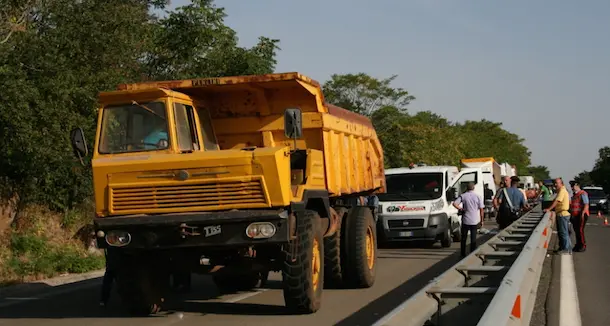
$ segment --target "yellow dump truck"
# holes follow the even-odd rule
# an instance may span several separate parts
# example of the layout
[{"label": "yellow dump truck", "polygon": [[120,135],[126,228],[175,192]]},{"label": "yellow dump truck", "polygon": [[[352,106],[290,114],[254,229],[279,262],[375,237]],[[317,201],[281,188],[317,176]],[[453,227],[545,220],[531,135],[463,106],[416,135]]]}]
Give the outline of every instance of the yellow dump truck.
[{"label": "yellow dump truck", "polygon": [[[260,285],[271,271],[281,272],[286,306],[302,314],[319,310],[323,287],[370,287],[374,284],[376,265],[376,206],[366,204],[367,197],[385,191],[383,152],[372,124],[366,117],[326,103],[319,84],[298,73],[277,74],[153,82],[120,85],[117,90],[99,94],[100,107],[92,163],[96,211],[94,222],[99,247],[108,249],[108,257],[117,267],[118,290],[123,300],[134,312],[157,313],[172,283],[188,287],[191,273],[211,273],[217,286],[225,290],[246,290]],[[82,128],[71,130],[72,147],[80,158],[89,153]]]}]

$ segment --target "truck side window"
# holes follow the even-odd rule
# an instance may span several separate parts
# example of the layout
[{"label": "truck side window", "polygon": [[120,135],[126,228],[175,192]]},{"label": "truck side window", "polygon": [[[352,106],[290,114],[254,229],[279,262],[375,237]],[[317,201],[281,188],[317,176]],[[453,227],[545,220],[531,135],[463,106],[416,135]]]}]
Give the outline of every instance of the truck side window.
[{"label": "truck side window", "polygon": [[199,116],[199,120],[202,128],[203,144],[206,151],[218,150],[219,149],[216,137],[213,130],[211,117],[208,110],[204,108],[198,107],[197,110]]},{"label": "truck side window", "polygon": [[174,108],[178,145],[180,151],[185,152],[199,150],[199,143],[194,116],[194,111],[192,106],[179,103],[175,103]]}]

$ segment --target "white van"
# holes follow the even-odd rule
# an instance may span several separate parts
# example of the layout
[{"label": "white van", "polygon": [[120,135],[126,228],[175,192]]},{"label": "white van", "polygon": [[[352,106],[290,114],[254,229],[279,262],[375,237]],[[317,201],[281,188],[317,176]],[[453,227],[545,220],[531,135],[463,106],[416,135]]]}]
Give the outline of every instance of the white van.
[{"label": "white van", "polygon": [[481,168],[465,168],[460,171],[455,166],[427,166],[422,167],[386,169],[386,193],[378,195],[379,203],[378,212],[379,222],[383,231],[380,237],[380,241],[405,241],[422,240],[432,242],[441,241],[442,247],[450,247],[452,242],[461,240],[461,219],[458,215],[458,210],[451,204],[461,193],[465,192],[468,182],[476,183],[475,190],[483,199],[483,173]]}]

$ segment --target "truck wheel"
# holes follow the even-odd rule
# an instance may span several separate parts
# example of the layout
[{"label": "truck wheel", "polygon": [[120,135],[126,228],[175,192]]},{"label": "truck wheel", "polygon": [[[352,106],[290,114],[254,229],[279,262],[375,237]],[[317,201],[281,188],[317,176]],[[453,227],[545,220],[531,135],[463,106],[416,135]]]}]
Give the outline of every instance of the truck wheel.
[{"label": "truck wheel", "polygon": [[283,293],[286,306],[290,309],[300,313],[315,313],[321,306],[322,293],[324,284],[324,247],[323,234],[320,225],[320,218],[317,212],[309,210],[305,210],[302,215],[296,218],[296,239],[290,242],[284,249],[285,261],[282,269],[283,285]]},{"label": "truck wheel", "polygon": [[376,226],[371,209],[367,207],[352,207],[347,217],[345,230],[346,234],[343,244],[345,248],[346,260],[345,268],[346,280],[349,285],[356,288],[367,288],[372,286],[375,281],[377,253],[377,237]]},{"label": "truck wheel", "polygon": [[[345,223],[341,223],[340,226],[335,233],[331,236],[324,238],[324,269],[325,267],[324,276],[324,284],[326,288],[342,288],[344,281],[342,262],[342,258],[345,254],[345,248],[341,246]],[[337,209],[337,213],[340,217],[342,222],[346,211],[344,208]]]},{"label": "truck wheel", "polygon": [[160,312],[163,299],[160,290],[160,285],[163,284],[163,280],[165,275],[162,270],[156,270],[152,264],[147,264],[144,259],[137,259],[129,256],[130,260],[123,258],[123,265],[117,274],[117,289],[123,303],[132,314],[137,315],[144,315],[155,314]]},{"label": "truck wheel", "polygon": [[444,233],[442,238],[441,241],[441,245],[443,248],[447,248],[451,247],[452,243],[452,237],[451,230],[449,227]]},{"label": "truck wheel", "polygon": [[341,263],[341,231],[338,230],[331,236],[324,238],[324,247],[325,251],[324,256],[324,284],[326,288],[341,288],[343,280],[343,275]]}]

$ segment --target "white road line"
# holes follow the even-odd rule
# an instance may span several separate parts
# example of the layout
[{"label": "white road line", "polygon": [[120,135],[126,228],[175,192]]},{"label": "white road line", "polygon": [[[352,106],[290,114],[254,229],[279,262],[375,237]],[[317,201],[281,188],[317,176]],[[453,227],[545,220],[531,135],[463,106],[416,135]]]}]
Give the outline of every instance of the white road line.
[{"label": "white road line", "polygon": [[227,303],[235,303],[246,299],[262,293],[267,291],[269,289],[256,289],[252,291],[254,292],[249,292],[235,297],[227,300],[223,300],[222,302]]},{"label": "white road line", "polygon": [[561,255],[560,288],[559,326],[581,326],[581,318],[579,306],[579,302],[576,283],[573,259],[572,255]]}]

